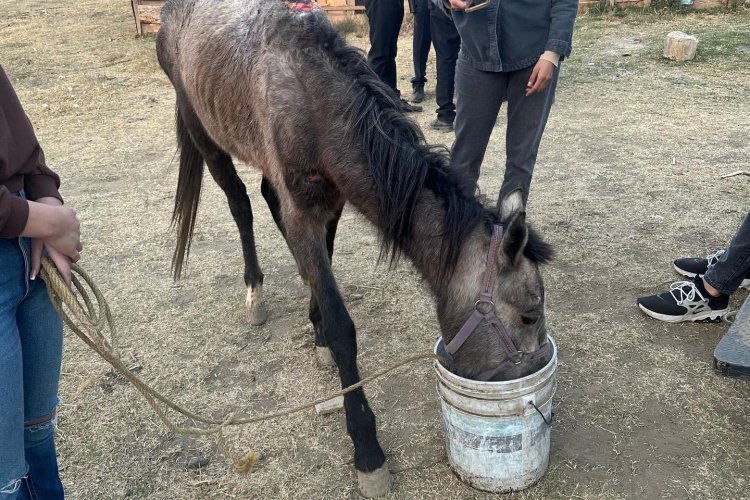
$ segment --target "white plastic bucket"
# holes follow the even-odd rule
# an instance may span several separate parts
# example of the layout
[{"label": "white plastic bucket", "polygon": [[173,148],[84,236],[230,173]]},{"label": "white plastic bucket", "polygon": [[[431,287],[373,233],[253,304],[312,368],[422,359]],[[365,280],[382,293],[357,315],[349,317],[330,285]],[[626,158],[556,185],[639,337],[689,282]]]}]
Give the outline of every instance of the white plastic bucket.
[{"label": "white plastic bucket", "polygon": [[[550,446],[550,427],[552,408],[552,398],[556,389],[557,346],[549,336],[553,349],[551,360],[540,370],[523,378],[500,382],[484,382],[462,378],[450,372],[437,361],[433,364],[437,375],[437,389],[441,402],[447,452],[451,467],[464,482],[480,490],[495,492],[507,492],[521,490],[537,482],[544,474],[548,466]],[[442,338],[435,343],[434,353],[442,349]],[[543,414],[543,418],[534,406]]]}]

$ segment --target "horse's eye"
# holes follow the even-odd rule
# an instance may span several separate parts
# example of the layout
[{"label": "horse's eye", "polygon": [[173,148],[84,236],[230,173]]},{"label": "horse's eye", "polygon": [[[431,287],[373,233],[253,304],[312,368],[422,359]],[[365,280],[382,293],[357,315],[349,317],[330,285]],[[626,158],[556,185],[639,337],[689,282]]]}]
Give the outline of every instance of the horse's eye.
[{"label": "horse's eye", "polygon": [[522,316],[522,322],[527,325],[530,325],[535,323],[539,320],[536,317]]}]

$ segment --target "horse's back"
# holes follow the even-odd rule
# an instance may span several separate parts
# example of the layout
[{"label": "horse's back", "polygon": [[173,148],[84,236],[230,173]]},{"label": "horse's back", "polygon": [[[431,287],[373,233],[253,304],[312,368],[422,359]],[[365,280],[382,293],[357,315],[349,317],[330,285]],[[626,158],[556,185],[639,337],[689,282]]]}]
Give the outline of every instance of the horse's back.
[{"label": "horse's back", "polygon": [[160,31],[159,52],[167,52],[170,56],[159,58],[171,60],[172,69],[164,68],[180,88],[209,134],[222,148],[243,160],[258,165],[269,159],[257,157],[274,134],[275,123],[286,110],[295,108],[297,121],[306,122],[305,108],[297,101],[305,96],[305,65],[315,64],[315,54],[319,44],[314,35],[320,23],[329,23],[322,12],[298,13],[290,11],[283,0],[167,0],[162,17],[164,35]]}]

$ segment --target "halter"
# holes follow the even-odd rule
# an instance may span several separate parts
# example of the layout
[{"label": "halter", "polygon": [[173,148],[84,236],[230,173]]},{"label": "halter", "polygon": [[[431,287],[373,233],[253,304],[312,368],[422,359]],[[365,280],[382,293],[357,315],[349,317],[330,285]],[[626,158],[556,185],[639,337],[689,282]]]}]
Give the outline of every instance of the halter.
[{"label": "halter", "polygon": [[[498,334],[500,341],[508,356],[498,367],[480,373],[476,379],[482,381],[487,381],[500,372],[526,361],[533,362],[551,353],[551,344],[547,341],[534,352],[526,352],[518,350],[499,317],[495,311],[495,305],[492,299],[492,292],[494,287],[496,268],[493,264],[498,245],[502,241],[504,229],[502,224],[495,224],[486,259],[486,269],[483,282],[483,287],[474,306],[474,310],[457,334],[445,347],[446,356],[452,364],[454,355],[484,320],[494,327]],[[482,312],[483,308],[487,312]]]}]

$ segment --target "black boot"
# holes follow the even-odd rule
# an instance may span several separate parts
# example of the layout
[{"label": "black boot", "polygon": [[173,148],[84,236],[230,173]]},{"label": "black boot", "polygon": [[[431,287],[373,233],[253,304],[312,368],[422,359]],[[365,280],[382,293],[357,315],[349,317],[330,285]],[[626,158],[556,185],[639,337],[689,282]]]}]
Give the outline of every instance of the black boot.
[{"label": "black boot", "polygon": [[410,102],[416,103],[420,103],[424,101],[425,94],[424,93],[424,84],[414,84],[413,87],[412,96],[411,94]]}]

